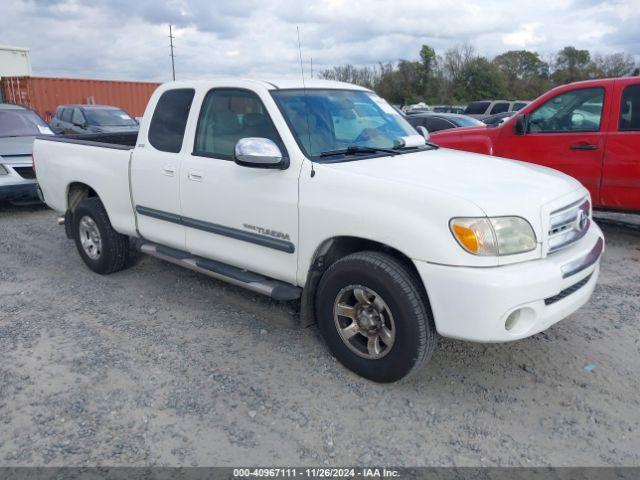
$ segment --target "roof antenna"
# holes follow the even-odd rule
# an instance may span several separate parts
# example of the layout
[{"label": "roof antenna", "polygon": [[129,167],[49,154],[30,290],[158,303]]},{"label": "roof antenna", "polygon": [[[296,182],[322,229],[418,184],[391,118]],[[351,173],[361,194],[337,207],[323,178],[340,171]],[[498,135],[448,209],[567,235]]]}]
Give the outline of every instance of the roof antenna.
[{"label": "roof antenna", "polygon": [[[306,85],[304,75],[303,62],[302,57],[300,35],[299,26],[296,26],[299,52],[299,56],[301,72],[303,86],[303,90],[305,99],[305,109],[306,115],[305,115],[307,126],[308,141],[309,149],[309,153],[311,153],[311,136],[310,131],[308,106]],[[315,176],[314,163],[311,159],[311,171],[310,175],[312,178]]]}]

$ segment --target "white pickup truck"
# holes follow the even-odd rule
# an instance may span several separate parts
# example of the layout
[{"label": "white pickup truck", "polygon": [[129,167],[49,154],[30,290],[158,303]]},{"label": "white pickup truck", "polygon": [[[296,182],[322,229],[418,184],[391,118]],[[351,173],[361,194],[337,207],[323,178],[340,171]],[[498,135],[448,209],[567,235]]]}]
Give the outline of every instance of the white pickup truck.
[{"label": "white pickup truck", "polygon": [[131,238],[144,253],[284,301],[300,301],[302,323],[316,322],[330,350],[346,367],[376,382],[393,382],[416,370],[434,351],[438,335],[479,342],[502,342],[528,337],[567,317],[588,301],[596,284],[605,240],[592,218],[589,193],[576,180],[553,170],[529,164],[439,148],[417,133],[392,107],[370,90],[338,82],[235,80],[167,83],[153,93],[137,134],[100,134],[91,136],[38,138],[34,147],[34,164],[44,201],[65,217],[60,218],[88,268],[105,275],[125,268]]}]

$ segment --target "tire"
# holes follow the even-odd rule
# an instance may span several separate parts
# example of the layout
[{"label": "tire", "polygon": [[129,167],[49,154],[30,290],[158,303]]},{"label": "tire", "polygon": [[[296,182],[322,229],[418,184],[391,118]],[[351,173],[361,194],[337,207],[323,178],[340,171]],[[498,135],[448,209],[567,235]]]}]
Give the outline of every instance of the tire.
[{"label": "tire", "polygon": [[333,264],[326,270],[319,283],[316,298],[317,319],[320,331],[331,352],[346,367],[361,376],[376,382],[385,383],[397,381],[419,369],[430,357],[436,348],[437,336],[428,300],[418,278],[398,260],[391,256],[380,252],[359,252],[344,257]]},{"label": "tire", "polygon": [[[100,274],[110,274],[126,268],[128,262],[129,246],[129,240],[127,236],[119,234],[112,227],[105,209],[102,203],[98,198],[93,197],[82,200],[77,206],[73,214],[73,234],[76,246],[85,264],[93,271]],[[98,237],[92,235],[88,232],[93,232],[97,231]],[[83,247],[83,239],[86,243]]]}]

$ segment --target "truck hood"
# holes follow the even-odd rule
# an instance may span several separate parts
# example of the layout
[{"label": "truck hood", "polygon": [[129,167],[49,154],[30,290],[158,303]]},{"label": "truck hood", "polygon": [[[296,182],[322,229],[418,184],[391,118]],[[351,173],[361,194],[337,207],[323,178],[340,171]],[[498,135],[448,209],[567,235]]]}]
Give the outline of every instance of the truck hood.
[{"label": "truck hood", "polygon": [[510,215],[534,216],[539,218],[541,206],[583,188],[578,181],[556,170],[523,162],[448,149],[442,148],[435,150],[431,150],[388,157],[372,158],[326,165],[329,167],[359,175],[375,178],[390,183],[389,188],[402,188],[402,185],[410,185],[463,198],[479,207],[489,216]]},{"label": "truck hood", "polygon": [[488,133],[487,130],[493,130],[498,127],[489,126],[485,125],[475,126],[459,128],[455,128],[442,130],[436,132],[430,133],[430,140],[435,143],[438,144],[439,141],[449,138],[459,138],[460,136],[473,135],[478,135],[476,134],[484,135]]}]

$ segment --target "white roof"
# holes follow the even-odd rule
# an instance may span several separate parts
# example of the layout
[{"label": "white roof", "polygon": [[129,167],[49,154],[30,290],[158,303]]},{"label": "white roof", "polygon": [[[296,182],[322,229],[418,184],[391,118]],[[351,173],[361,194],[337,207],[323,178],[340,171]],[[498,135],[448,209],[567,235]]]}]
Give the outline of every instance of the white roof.
[{"label": "white roof", "polygon": [[365,88],[354,84],[329,80],[310,78],[305,78],[304,85],[301,78],[302,77],[281,77],[283,78],[265,79],[264,81],[275,86],[280,89],[297,88],[302,88],[306,86],[306,88],[343,89],[369,90]]},{"label": "white roof", "polygon": [[287,77],[263,79],[249,78],[234,77],[230,78],[218,78],[210,80],[178,81],[174,84],[181,86],[215,86],[226,85],[230,87],[249,84],[253,84],[258,85],[269,90],[286,89],[301,89],[306,87],[308,89],[338,89],[359,90],[368,91],[369,89],[356,85],[348,83],[329,80],[305,78],[304,84],[301,77]]}]

